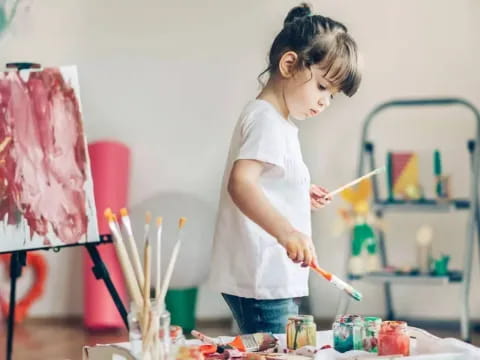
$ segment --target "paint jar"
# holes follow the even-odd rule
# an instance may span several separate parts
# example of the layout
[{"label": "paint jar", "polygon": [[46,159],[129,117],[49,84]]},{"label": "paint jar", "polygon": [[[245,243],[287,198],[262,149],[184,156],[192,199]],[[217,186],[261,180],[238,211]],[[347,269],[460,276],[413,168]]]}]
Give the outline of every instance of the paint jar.
[{"label": "paint jar", "polygon": [[379,336],[378,355],[400,355],[409,356],[410,352],[410,340],[407,329],[407,323],[403,321],[384,321],[381,325]]},{"label": "paint jar", "polygon": [[378,338],[382,322],[382,319],[378,317],[364,317],[364,329],[363,346],[363,350],[374,353],[378,353]]},{"label": "paint jar", "polygon": [[286,327],[286,334],[287,348],[290,350],[295,350],[308,345],[316,346],[316,325],[312,315],[297,315],[297,316],[288,317],[288,321]]},{"label": "paint jar", "polygon": [[358,315],[338,315],[334,323],[332,328],[334,344],[334,348],[339,352],[346,352],[352,350],[359,350],[363,349],[363,345],[362,341],[364,336],[365,329],[362,317]]},{"label": "paint jar", "polygon": [[186,339],[183,333],[183,331],[182,327],[176,325],[172,325],[171,327],[170,325],[170,334],[171,344],[174,345],[185,345]]}]

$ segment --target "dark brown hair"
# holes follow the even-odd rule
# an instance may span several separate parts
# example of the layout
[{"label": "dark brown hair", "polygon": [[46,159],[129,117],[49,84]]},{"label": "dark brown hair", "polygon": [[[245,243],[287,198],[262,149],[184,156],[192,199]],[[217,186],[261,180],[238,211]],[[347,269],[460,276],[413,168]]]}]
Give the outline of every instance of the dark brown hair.
[{"label": "dark brown hair", "polygon": [[327,17],[312,14],[309,4],[303,3],[290,10],[285,19],[283,28],[274,39],[269,54],[269,65],[259,76],[259,80],[267,72],[271,75],[275,74],[278,69],[279,61],[285,52],[294,51],[298,56],[297,69],[309,68],[313,65],[317,65],[325,71],[325,78],[331,82],[333,86],[351,97],[357,90],[361,81],[359,66],[358,51],[356,43],[350,35],[345,25]]}]

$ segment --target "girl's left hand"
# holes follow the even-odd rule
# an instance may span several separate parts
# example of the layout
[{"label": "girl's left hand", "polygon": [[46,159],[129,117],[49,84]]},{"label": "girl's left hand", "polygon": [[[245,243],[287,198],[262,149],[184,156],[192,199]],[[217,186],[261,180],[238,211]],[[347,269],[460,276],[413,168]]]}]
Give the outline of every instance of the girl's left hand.
[{"label": "girl's left hand", "polygon": [[326,189],[320,186],[312,184],[310,188],[310,194],[311,206],[312,210],[316,210],[322,208],[331,202],[331,198],[329,195],[329,191]]}]

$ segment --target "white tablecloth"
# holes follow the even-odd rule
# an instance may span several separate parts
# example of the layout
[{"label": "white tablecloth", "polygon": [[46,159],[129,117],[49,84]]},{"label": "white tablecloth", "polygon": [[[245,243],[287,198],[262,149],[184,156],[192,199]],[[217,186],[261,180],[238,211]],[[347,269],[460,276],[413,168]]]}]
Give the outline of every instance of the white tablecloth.
[{"label": "white tablecloth", "polygon": [[[480,360],[480,348],[474,346],[453,338],[439,338],[421,329],[409,327],[409,332],[410,336],[415,337],[411,344],[411,356],[400,358],[402,359],[417,360]],[[134,359],[131,357],[126,356],[129,346],[128,342],[114,345],[99,345],[92,347],[84,347],[83,356],[83,360],[113,360]],[[351,351],[342,354],[332,349],[326,349],[320,351],[315,354],[314,360],[354,360],[383,358],[363,351]],[[317,333],[317,343],[318,347],[325,345],[332,345],[333,341],[331,331],[321,331]],[[285,346],[285,335],[279,335],[280,342],[281,346]],[[199,340],[189,340],[187,344],[199,344]],[[396,359],[390,357],[382,359]]]}]

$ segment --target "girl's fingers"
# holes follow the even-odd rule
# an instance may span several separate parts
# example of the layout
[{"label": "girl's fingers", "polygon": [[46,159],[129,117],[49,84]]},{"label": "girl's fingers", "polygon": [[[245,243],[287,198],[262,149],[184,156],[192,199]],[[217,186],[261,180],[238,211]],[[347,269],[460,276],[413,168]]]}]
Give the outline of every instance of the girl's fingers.
[{"label": "girl's fingers", "polygon": [[329,192],[327,189],[321,186],[318,186],[318,187],[324,194],[328,194]]},{"label": "girl's fingers", "polygon": [[296,248],[295,250],[292,250],[287,253],[288,257],[294,262],[297,263],[301,262],[297,260],[298,256],[298,252]]},{"label": "girl's fingers", "polygon": [[311,264],[313,257],[313,255],[310,249],[306,248],[304,252],[304,260],[302,264],[302,266],[307,267]]},{"label": "girl's fingers", "polygon": [[298,263],[303,263],[304,259],[304,252],[301,250],[297,252],[297,254],[295,262]]},{"label": "girl's fingers", "polygon": [[314,209],[319,209],[323,206],[320,203],[313,199],[311,199],[311,207]]}]

